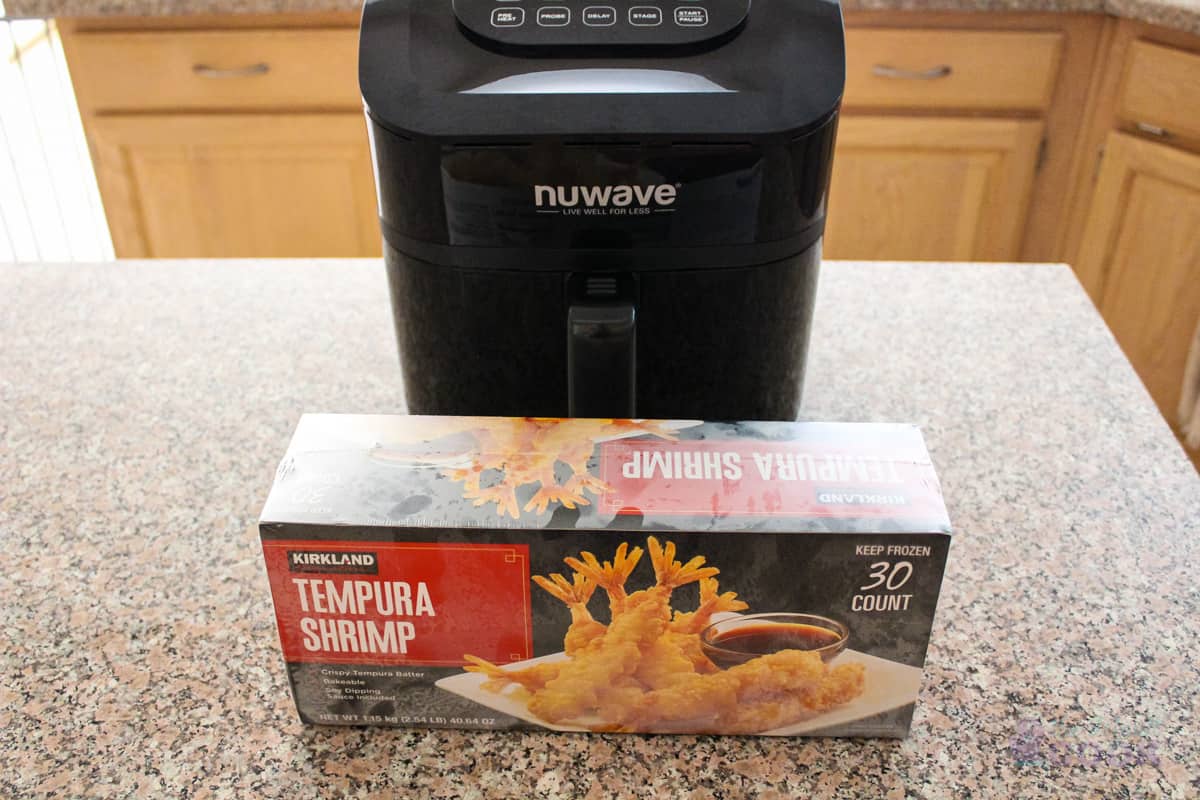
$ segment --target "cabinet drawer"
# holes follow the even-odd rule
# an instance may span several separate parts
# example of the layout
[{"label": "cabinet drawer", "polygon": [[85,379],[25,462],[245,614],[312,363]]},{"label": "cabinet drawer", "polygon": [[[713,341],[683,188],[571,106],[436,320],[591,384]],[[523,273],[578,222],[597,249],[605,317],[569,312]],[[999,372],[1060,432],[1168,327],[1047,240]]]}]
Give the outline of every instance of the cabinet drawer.
[{"label": "cabinet drawer", "polygon": [[88,111],[212,109],[304,109],[361,108],[357,84],[357,32],[350,28],[340,29],[177,31],[82,33],[72,37],[68,54],[77,95]]},{"label": "cabinet drawer", "polygon": [[1131,45],[1117,111],[1122,118],[1132,123],[1142,122],[1191,139],[1200,138],[1200,73],[1200,54],[1192,53],[1139,40]]},{"label": "cabinet drawer", "polygon": [[847,81],[845,102],[850,107],[1021,110],[1046,109],[1052,94],[1064,36],[1057,32],[992,32],[965,30],[936,30],[853,28],[847,30]]}]

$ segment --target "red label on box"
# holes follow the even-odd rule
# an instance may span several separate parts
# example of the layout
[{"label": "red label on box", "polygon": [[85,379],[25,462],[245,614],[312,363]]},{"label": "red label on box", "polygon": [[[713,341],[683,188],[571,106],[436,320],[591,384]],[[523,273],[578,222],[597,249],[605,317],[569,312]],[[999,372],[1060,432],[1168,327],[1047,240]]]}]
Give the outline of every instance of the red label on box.
[{"label": "red label on box", "polygon": [[627,514],[642,513],[708,516],[743,515],[796,515],[844,518],[879,517],[932,517],[944,514],[939,485],[931,464],[923,453],[907,457],[890,448],[885,458],[865,449],[810,442],[689,440],[675,441],[622,439],[601,443],[600,476],[610,488],[600,503],[607,512]]},{"label": "red label on box", "polygon": [[528,545],[290,541],[265,541],[263,545],[284,656],[288,662],[356,663],[378,665],[462,665],[465,653],[503,664],[532,657]]}]

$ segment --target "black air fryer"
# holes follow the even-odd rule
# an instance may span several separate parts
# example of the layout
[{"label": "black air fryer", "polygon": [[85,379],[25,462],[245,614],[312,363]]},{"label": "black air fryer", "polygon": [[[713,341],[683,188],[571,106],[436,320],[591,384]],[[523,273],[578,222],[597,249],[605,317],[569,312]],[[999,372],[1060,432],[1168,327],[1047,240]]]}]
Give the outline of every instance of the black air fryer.
[{"label": "black air fryer", "polygon": [[844,41],[840,6],[826,0],[682,0],[657,4],[634,0],[366,0],[361,32],[360,77],[373,147],[388,275],[409,407],[413,413],[730,419],[793,419],[798,412],[844,71]]}]

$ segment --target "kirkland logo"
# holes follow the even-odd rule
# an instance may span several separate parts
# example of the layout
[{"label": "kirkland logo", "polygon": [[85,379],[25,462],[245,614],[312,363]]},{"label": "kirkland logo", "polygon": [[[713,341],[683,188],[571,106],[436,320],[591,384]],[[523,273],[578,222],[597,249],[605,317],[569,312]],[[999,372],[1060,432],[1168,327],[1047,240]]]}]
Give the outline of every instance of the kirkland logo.
[{"label": "kirkland logo", "polygon": [[378,574],[377,554],[368,552],[322,551],[287,551],[289,568],[291,572],[356,574]]},{"label": "kirkland logo", "polygon": [[905,495],[892,492],[881,492],[868,490],[850,489],[818,489],[815,495],[819,504],[831,506],[905,506],[909,504],[909,500]]},{"label": "kirkland logo", "polygon": [[600,209],[656,206],[665,210],[674,205],[678,194],[679,184],[660,184],[656,185],[558,186],[540,185],[534,186],[535,203],[538,208],[572,208],[579,207]]}]

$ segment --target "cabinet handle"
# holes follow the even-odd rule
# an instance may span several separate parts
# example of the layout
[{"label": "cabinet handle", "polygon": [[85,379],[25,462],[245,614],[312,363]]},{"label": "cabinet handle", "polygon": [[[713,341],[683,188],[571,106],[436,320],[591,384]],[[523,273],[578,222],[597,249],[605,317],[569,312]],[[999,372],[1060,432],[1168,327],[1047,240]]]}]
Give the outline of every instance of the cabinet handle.
[{"label": "cabinet handle", "polygon": [[200,77],[214,79],[222,79],[246,77],[267,74],[270,70],[269,64],[262,62],[240,67],[224,69],[204,64],[194,64],[192,68],[193,73]]},{"label": "cabinet handle", "polygon": [[882,64],[877,64],[872,67],[872,73],[878,77],[895,79],[916,80],[935,80],[949,76],[952,72],[952,66],[943,64],[923,70],[910,70],[898,68]]},{"label": "cabinet handle", "polygon": [[1141,121],[1135,121],[1135,128],[1140,132],[1162,138],[1166,138],[1170,136],[1169,132],[1165,128]]}]

